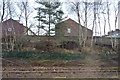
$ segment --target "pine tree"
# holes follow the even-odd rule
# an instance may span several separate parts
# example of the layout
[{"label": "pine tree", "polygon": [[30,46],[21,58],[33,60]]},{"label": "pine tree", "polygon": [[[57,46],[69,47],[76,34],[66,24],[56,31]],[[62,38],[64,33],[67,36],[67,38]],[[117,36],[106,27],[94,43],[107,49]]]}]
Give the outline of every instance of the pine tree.
[{"label": "pine tree", "polygon": [[54,32],[54,30],[53,26],[58,23],[65,18],[63,18],[64,13],[61,9],[61,2],[58,2],[57,0],[57,2],[50,0],[47,2],[43,0],[44,1],[38,1],[40,0],[36,1],[39,5],[40,3],[40,7],[37,8],[38,12],[37,17],[36,15],[35,19],[36,17],[39,22],[38,28],[40,28],[44,29],[47,33],[48,36],[50,37],[52,33],[53,30]]}]

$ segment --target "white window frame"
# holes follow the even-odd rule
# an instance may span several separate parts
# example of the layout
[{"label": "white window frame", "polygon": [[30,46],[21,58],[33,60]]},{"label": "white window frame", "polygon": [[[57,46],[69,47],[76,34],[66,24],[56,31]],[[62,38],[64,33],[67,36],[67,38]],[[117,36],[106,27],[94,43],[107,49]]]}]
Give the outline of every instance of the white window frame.
[{"label": "white window frame", "polygon": [[8,31],[11,32],[12,30],[12,28],[8,28]]},{"label": "white window frame", "polygon": [[71,28],[68,27],[67,29],[67,33],[71,33]]}]

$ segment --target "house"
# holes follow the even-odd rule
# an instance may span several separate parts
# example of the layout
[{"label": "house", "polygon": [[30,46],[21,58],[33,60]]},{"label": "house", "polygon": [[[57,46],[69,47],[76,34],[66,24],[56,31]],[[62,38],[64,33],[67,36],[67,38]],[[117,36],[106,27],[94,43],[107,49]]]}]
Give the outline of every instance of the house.
[{"label": "house", "polygon": [[26,27],[17,20],[14,20],[11,18],[3,22],[2,23],[2,44],[1,42],[2,46],[2,49],[9,50],[14,50],[16,44],[14,43],[20,43],[20,40],[21,42],[23,38],[27,37],[28,39],[28,36],[26,36],[27,31],[28,31],[34,35],[36,35],[30,28]]},{"label": "house", "polygon": [[108,32],[108,36],[106,37],[116,38],[120,38],[120,30],[118,29],[114,30],[116,31],[111,30],[113,31]]},{"label": "house", "polygon": [[7,20],[2,23],[2,36],[7,36],[14,35],[18,36],[22,35],[26,35],[27,31],[28,30],[30,34],[35,35],[36,35],[31,29],[27,27],[22,24],[21,24],[19,20],[14,20],[11,18]]},{"label": "house", "polygon": [[25,28],[22,23],[21,25],[18,20],[14,20],[11,18],[7,20],[2,23],[2,34],[3,38],[4,36],[17,35],[24,35],[25,33]]},{"label": "house", "polygon": [[120,30],[118,29],[114,30],[113,32],[113,30],[108,32],[108,35],[105,35],[101,37],[95,37],[96,39],[96,45],[102,46],[106,47],[105,46],[107,47],[116,49],[118,46],[120,38]]},{"label": "house", "polygon": [[55,26],[55,36],[58,38],[64,39],[62,38],[72,40],[78,40],[79,36],[79,32],[80,33],[79,30],[79,28],[81,25],[81,28],[80,29],[83,29],[81,30],[80,31],[83,31],[81,32],[82,34],[81,35],[85,36],[83,35],[87,34],[87,38],[91,38],[93,33],[93,31],[85,27],[73,20],[69,18],[69,19],[66,20],[59,23]]}]

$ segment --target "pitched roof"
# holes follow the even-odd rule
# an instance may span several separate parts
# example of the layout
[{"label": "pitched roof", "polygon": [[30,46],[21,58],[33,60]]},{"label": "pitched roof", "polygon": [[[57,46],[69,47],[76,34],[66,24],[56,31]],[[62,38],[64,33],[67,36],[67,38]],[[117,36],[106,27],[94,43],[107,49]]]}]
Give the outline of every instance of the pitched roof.
[{"label": "pitched roof", "polygon": [[70,17],[69,19],[62,21],[59,23],[58,24],[70,21],[72,21],[79,25],[79,23],[78,23],[72,19]]},{"label": "pitched roof", "polygon": [[[57,24],[65,23],[66,22],[71,21],[79,25],[83,28],[86,28],[86,27],[83,26],[79,23],[78,23],[72,19],[70,18],[68,19],[63,21]],[[87,28],[89,30],[91,30],[92,32],[92,30]]]},{"label": "pitched roof", "polygon": [[15,20],[11,18],[3,22],[3,24],[10,21],[14,21],[16,23],[21,25],[25,28],[29,30],[27,31],[29,31],[34,35],[36,35],[31,29],[27,27],[20,23],[19,24],[19,20]]}]

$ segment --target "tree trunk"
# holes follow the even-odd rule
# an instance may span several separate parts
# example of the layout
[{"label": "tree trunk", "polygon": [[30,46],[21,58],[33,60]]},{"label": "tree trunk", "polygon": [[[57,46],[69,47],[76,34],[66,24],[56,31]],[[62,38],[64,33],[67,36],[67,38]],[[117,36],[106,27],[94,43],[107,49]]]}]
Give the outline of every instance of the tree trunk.
[{"label": "tree trunk", "polygon": [[118,67],[120,67],[120,39],[118,39],[118,52],[117,50],[118,56]]},{"label": "tree trunk", "polygon": [[[108,1],[107,2],[107,11],[108,21],[109,31],[111,31],[110,18],[110,11]],[[111,41],[112,49],[114,46],[113,38],[111,36]]]},{"label": "tree trunk", "polygon": [[[4,17],[5,11],[5,4],[4,0],[3,1],[3,8],[2,6],[3,11],[2,9],[3,13],[2,11],[1,22],[2,22]],[[1,25],[2,25],[2,24],[1,23]]]},{"label": "tree trunk", "polygon": [[78,32],[78,36],[79,46],[81,46],[82,42],[82,29],[80,19],[79,7],[79,3],[77,1],[76,6],[77,14],[79,25]]},{"label": "tree trunk", "polygon": [[[92,31],[94,31],[94,29],[96,26],[96,5],[94,1],[94,12],[93,10],[94,15],[93,24]],[[91,43],[91,47],[93,47],[93,34],[92,36]],[[95,33],[96,35],[96,31],[95,29]]]},{"label": "tree trunk", "polygon": [[[0,39],[2,39],[2,20],[0,23]],[[0,53],[3,51],[2,50],[2,45],[0,44]],[[0,40],[0,43],[3,43],[2,42],[2,40]],[[0,56],[1,57],[3,55],[0,54]]]},{"label": "tree trunk", "polygon": [[87,6],[87,0],[86,0],[85,5],[85,28],[86,26],[84,36],[83,48],[84,47],[86,46],[86,42],[88,34],[87,27],[87,8],[88,4]]}]

